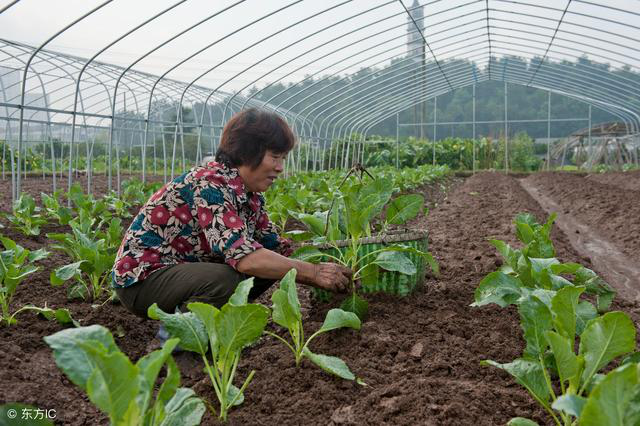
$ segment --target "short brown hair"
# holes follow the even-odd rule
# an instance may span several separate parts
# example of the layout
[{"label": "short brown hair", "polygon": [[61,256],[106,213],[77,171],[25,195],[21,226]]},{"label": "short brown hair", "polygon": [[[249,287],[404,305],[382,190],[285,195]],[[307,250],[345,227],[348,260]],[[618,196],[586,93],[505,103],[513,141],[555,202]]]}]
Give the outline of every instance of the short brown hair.
[{"label": "short brown hair", "polygon": [[232,167],[247,165],[254,169],[258,167],[262,161],[267,150],[279,154],[287,153],[295,146],[295,137],[291,129],[284,119],[274,112],[254,108],[250,108],[234,115],[224,127],[219,146],[216,153],[216,161],[225,163]]}]

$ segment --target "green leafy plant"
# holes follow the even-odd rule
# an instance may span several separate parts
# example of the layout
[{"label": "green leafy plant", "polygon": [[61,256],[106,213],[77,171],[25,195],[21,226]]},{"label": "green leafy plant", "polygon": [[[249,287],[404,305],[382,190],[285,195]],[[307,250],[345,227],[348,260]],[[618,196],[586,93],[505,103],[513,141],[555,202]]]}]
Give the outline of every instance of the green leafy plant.
[{"label": "green leafy plant", "polygon": [[[200,354],[205,365],[205,370],[209,377],[219,402],[218,416],[222,421],[226,421],[229,409],[240,404],[244,401],[243,393],[253,378],[255,371],[251,371],[239,389],[233,383],[243,348],[253,343],[262,335],[269,316],[269,309],[261,304],[247,304],[249,291],[253,285],[253,278],[240,282],[229,301],[220,309],[208,304],[197,302],[186,305],[190,312],[170,314],[162,311],[155,303],[148,309],[149,318],[160,320],[171,336],[180,337],[180,348]],[[206,354],[210,350],[210,359]]]},{"label": "green leafy plant", "polygon": [[[590,270],[576,263],[560,263],[555,257],[556,253],[550,238],[554,215],[543,225],[538,224],[530,214],[519,214],[515,220],[517,238],[525,245],[522,249],[514,249],[502,241],[490,240],[501,254],[505,262],[503,266],[483,279],[476,290],[474,307],[494,303],[502,307],[517,305],[526,346],[522,356],[508,364],[487,360],[481,364],[497,367],[511,374],[549,414],[557,425],[592,424],[628,424],[624,423],[598,423],[595,409],[583,410],[588,400],[593,406],[608,405],[613,400],[605,401],[596,390],[607,379],[599,372],[617,358],[630,353],[635,349],[636,331],[632,320],[622,312],[609,312],[598,315],[608,309],[615,294],[609,285]],[[518,417],[511,420],[510,425],[537,425],[533,420]],[[589,300],[579,300],[584,293],[596,297],[596,307]],[[579,342],[576,354],[576,338]]]},{"label": "green leafy plant", "polygon": [[[310,214],[298,214],[298,219],[305,223],[314,236],[312,240],[315,245],[324,244],[334,249],[335,255],[328,254],[311,245],[303,246],[292,255],[307,261],[318,261],[327,258],[350,268],[354,271],[351,284],[352,292],[340,307],[344,310],[356,313],[360,319],[364,319],[368,311],[368,303],[357,293],[356,282],[360,280],[363,284],[374,283],[378,280],[380,269],[410,275],[417,273],[416,264],[404,253],[412,253],[423,257],[437,275],[439,266],[431,254],[403,244],[391,244],[362,255],[362,238],[371,236],[374,229],[372,222],[383,210],[390,200],[393,192],[392,184],[388,180],[376,179],[366,183],[361,180],[348,182],[345,188],[336,192],[334,205],[329,211]],[[424,204],[424,198],[419,195],[407,195],[396,198],[387,208],[387,221],[383,222],[382,229],[386,229],[388,224],[403,224],[414,217],[421,211]],[[346,249],[341,249],[335,242],[346,239],[349,243]]]},{"label": "green leafy plant", "polygon": [[8,321],[9,324],[16,323],[15,317],[20,313],[28,311],[32,311],[50,321],[56,321],[60,324],[64,325],[73,324],[76,328],[80,326],[79,322],[73,319],[69,310],[65,308],[60,308],[54,309],[47,307],[45,301],[45,306],[41,308],[34,305],[25,305],[12,314]]},{"label": "green leafy plant", "polygon": [[[99,325],[90,326],[64,330],[44,338],[45,342],[52,348],[56,363],[72,382],[86,392],[90,400],[102,411],[109,416],[110,424],[116,426],[132,425],[153,426],[186,425],[184,426],[198,425],[206,409],[203,403],[189,388],[180,388],[180,373],[171,355],[172,351],[178,343],[180,339],[169,339],[161,349],[140,358],[134,365],[117,346],[109,330]],[[154,397],[154,389],[159,373],[165,364],[168,373]]]},{"label": "green leafy plant", "polygon": [[[538,224],[530,214],[520,214],[515,219],[516,235],[525,247],[516,250],[501,240],[490,240],[504,259],[504,265],[498,270],[487,275],[480,283],[475,291],[475,302],[471,306],[479,306],[495,303],[502,307],[512,304],[517,304],[520,299],[536,289],[551,290],[556,291],[567,286],[584,286],[586,293],[596,296],[598,311],[603,312],[607,310],[615,294],[614,290],[591,270],[577,263],[561,263],[555,256],[556,252],[550,237],[551,227],[556,217],[554,213],[544,225]],[[591,305],[588,301],[582,301],[583,310],[587,311]],[[573,279],[567,279],[562,275],[572,275]]]},{"label": "green leafy plant", "polygon": [[48,217],[56,220],[61,225],[67,225],[73,218],[73,211],[69,208],[61,204],[59,200],[62,200],[62,193],[59,189],[51,196],[45,193],[41,193],[41,198],[45,212]]},{"label": "green leafy plant", "polygon": [[4,237],[0,237],[0,240],[4,246],[5,250],[0,253],[0,303],[1,313],[0,324],[3,320],[8,325],[16,323],[15,316],[10,314],[9,307],[18,285],[29,275],[40,269],[32,263],[45,258],[50,254],[44,248],[35,251],[31,251],[22,247],[9,238]]},{"label": "green leafy plant", "polygon": [[303,357],[307,358],[324,370],[339,377],[349,380],[357,379],[342,359],[335,357],[313,353],[309,348],[309,344],[314,338],[323,333],[340,328],[347,327],[359,330],[361,326],[358,316],[351,312],[346,312],[340,309],[331,309],[327,314],[322,327],[305,340],[300,307],[295,280],[297,270],[291,269],[280,282],[280,288],[272,294],[273,308],[273,318],[274,322],[287,329],[291,338],[290,342],[276,334],[268,331],[264,332],[283,342],[294,354],[296,366],[299,366]]},{"label": "green leafy plant", "polygon": [[[86,299],[90,297],[94,300],[98,300],[107,288],[107,281],[114,262],[122,233],[122,227],[120,218],[111,218],[108,228],[104,231],[94,228],[94,219],[82,214],[70,222],[72,233],[59,233],[47,234],[47,237],[58,242],[51,247],[62,250],[75,262],[58,268],[51,272],[50,279],[52,285],[59,286],[68,280],[73,279],[74,283],[68,289],[68,297]],[[83,217],[88,218],[88,221],[82,222]]]},{"label": "green leafy plant", "polygon": [[30,236],[35,236],[40,234],[40,228],[48,222],[40,213],[41,209],[37,206],[33,197],[27,194],[23,194],[14,202],[11,214],[3,213],[2,214],[15,228],[25,235]]},{"label": "green leafy plant", "polygon": [[[496,367],[506,371],[516,379],[550,415],[557,425],[572,425],[575,419],[580,417],[580,407],[584,406],[585,398],[592,393],[593,385],[603,379],[597,374],[615,359],[633,351],[635,347],[636,332],[633,322],[625,313],[616,311],[592,318],[585,325],[583,313],[579,311],[579,297],[585,287],[565,287],[556,292],[537,290],[519,302],[519,310],[526,346],[523,356],[509,363],[503,364],[492,361],[483,361],[482,364]],[[579,346],[577,355],[574,351],[575,338],[579,336]],[[559,392],[552,382],[552,377],[557,377]]]}]

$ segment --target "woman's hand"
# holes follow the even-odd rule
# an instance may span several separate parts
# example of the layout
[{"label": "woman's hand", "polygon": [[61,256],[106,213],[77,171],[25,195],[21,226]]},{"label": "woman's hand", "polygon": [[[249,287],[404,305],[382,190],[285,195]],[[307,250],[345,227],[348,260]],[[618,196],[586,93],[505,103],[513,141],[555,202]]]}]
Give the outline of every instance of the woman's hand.
[{"label": "woman's hand", "polygon": [[339,264],[326,262],[324,263],[315,264],[314,284],[319,288],[335,292],[347,292],[349,288],[353,274],[352,270]]}]

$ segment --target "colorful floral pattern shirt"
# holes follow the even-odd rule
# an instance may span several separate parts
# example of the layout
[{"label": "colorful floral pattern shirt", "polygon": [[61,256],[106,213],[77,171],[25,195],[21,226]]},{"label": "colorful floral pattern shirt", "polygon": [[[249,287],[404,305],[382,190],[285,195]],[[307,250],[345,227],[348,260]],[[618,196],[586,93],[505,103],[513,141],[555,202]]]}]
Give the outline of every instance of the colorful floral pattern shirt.
[{"label": "colorful floral pattern shirt", "polygon": [[151,272],[167,266],[188,262],[209,262],[226,263],[235,269],[241,258],[261,248],[266,248],[287,256],[291,253],[290,242],[278,236],[275,227],[268,219],[263,196],[259,193],[247,192],[238,170],[217,162],[210,162],[205,166],[197,166],[165,185],[153,195],[141,209],[126,232],[116,258],[112,274],[112,285],[116,288],[127,287],[145,279]]}]

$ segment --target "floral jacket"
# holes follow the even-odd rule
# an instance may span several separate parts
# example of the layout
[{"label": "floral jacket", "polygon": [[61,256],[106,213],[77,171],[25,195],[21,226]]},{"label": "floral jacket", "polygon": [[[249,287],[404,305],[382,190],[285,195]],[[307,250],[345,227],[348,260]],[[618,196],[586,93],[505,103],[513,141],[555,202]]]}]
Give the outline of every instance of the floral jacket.
[{"label": "floral jacket", "polygon": [[235,268],[241,258],[261,248],[266,248],[287,256],[291,254],[290,241],[279,237],[265,210],[263,195],[247,191],[237,169],[217,162],[210,162],[205,166],[197,166],[165,185],[150,198],[137,215],[126,232],[117,254],[112,274],[112,286],[116,288],[127,287],[145,279],[150,273],[161,268],[185,262],[209,262],[226,263]]}]

